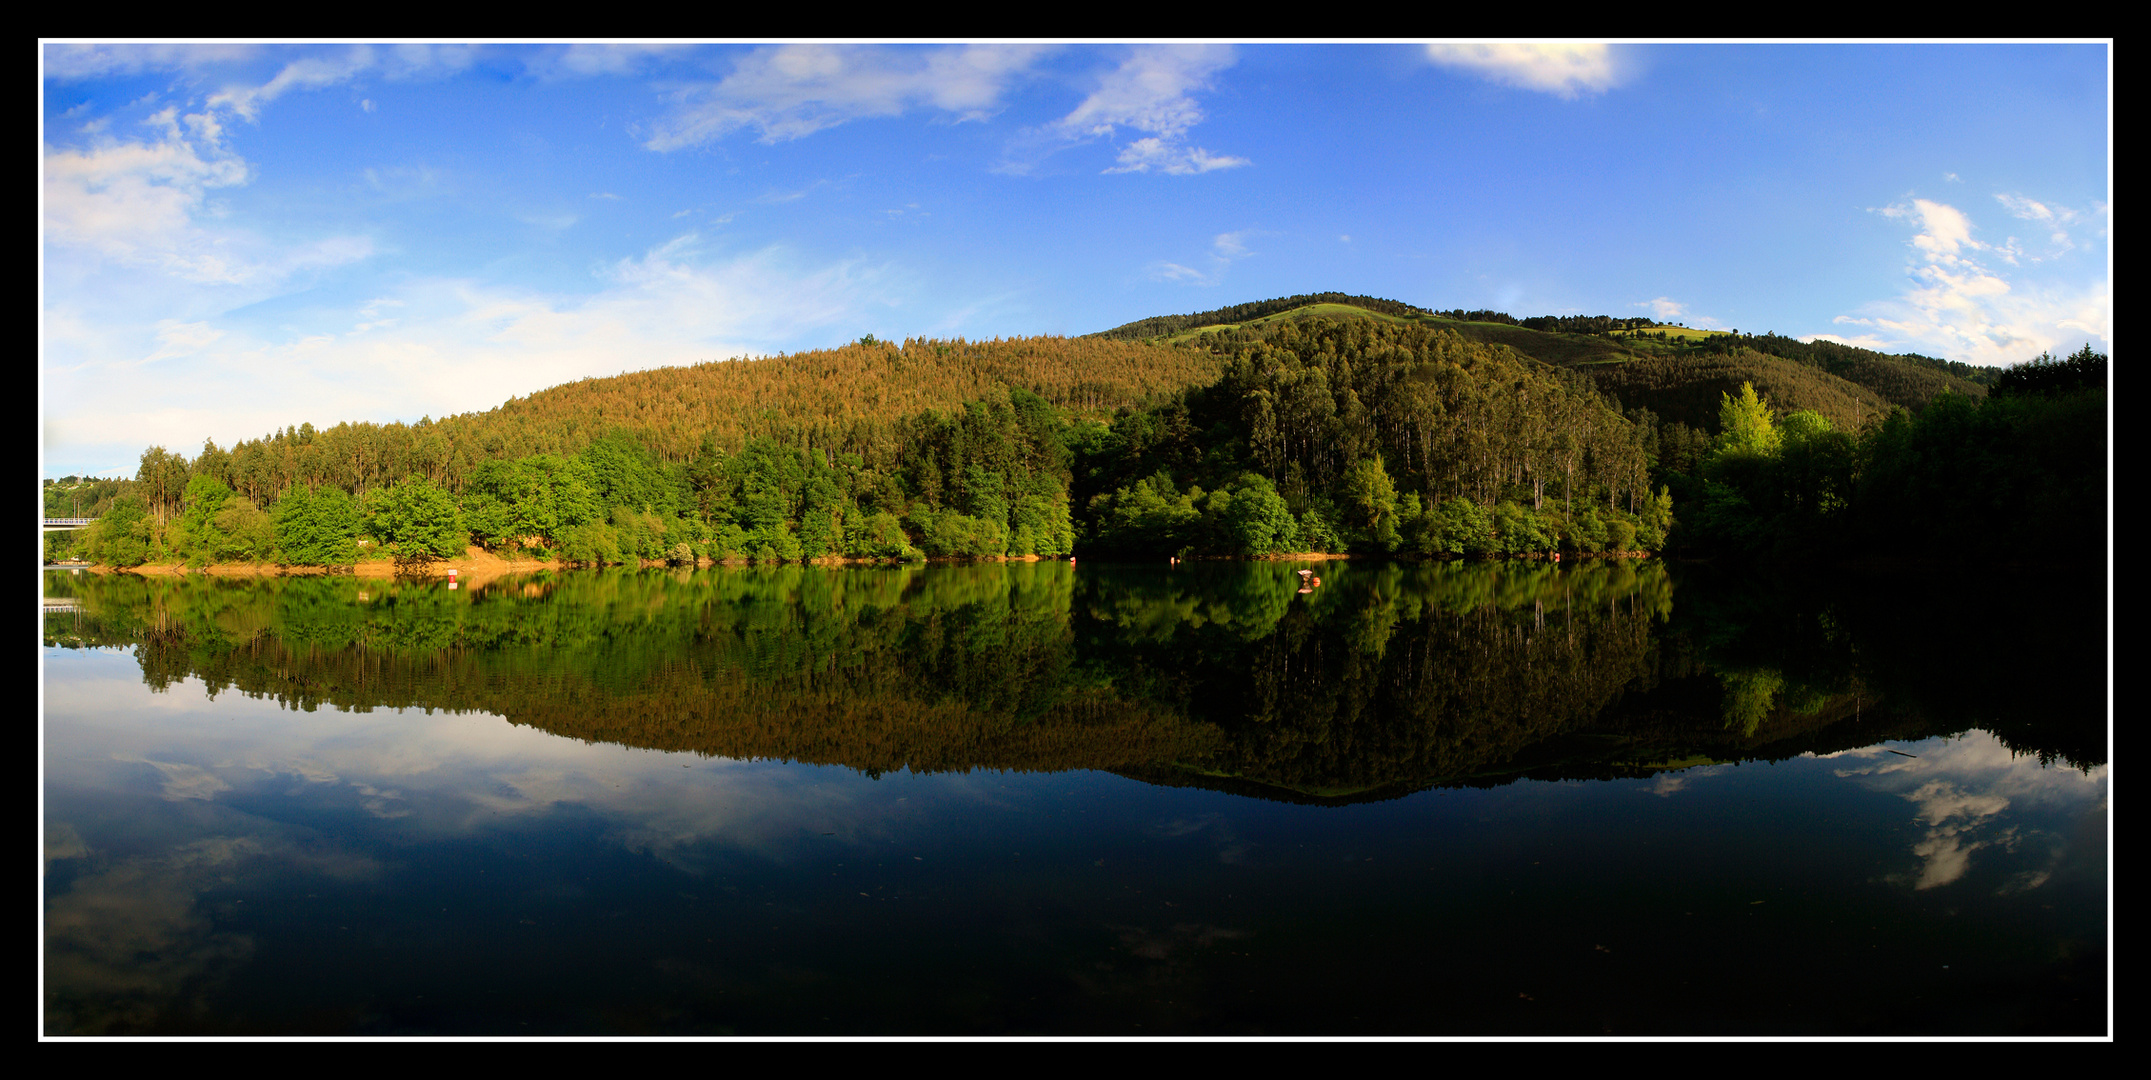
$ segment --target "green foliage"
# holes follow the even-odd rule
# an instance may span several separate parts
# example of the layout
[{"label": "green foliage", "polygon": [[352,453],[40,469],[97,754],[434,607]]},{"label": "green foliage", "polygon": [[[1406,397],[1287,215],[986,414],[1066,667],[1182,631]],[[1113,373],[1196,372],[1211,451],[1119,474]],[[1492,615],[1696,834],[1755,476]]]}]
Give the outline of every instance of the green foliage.
[{"label": "green foliage", "polygon": [[1759,397],[1751,383],[1743,383],[1739,397],[1724,394],[1719,414],[1719,432],[1715,446],[1715,455],[1720,458],[1733,457],[1765,457],[1776,453],[1781,441],[1767,401]]},{"label": "green foliage", "polygon": [[97,563],[117,567],[132,567],[146,562],[151,554],[151,523],[146,498],[131,494],[119,497],[95,524],[83,530],[81,545],[88,558]]},{"label": "green foliage", "polygon": [[1344,474],[1342,488],[1342,502],[1346,513],[1345,528],[1371,551],[1385,553],[1395,551],[1400,542],[1398,506],[1396,492],[1379,455],[1357,463]]},{"label": "green foliage", "polygon": [[272,512],[275,544],[285,564],[315,566],[347,566],[356,562],[358,556],[357,537],[363,524],[359,506],[341,488],[325,486],[317,490],[295,488],[278,501]]},{"label": "green foliage", "polygon": [[234,495],[209,522],[218,540],[210,555],[218,562],[268,562],[277,556],[277,547],[274,522],[270,514],[256,507],[249,498]]},{"label": "green foliage", "polygon": [[1990,391],[1997,396],[2062,394],[2091,388],[2104,389],[2107,384],[2107,357],[2086,345],[2065,359],[2057,360],[2049,352],[2024,363],[2009,367],[2000,372]]},{"label": "green foliage", "polygon": [[1446,500],[1429,512],[1416,549],[1425,554],[1482,556],[1500,551],[1495,518],[1466,498],[1459,496]]},{"label": "green foliage", "polygon": [[1723,671],[1719,677],[1723,689],[1722,708],[1725,728],[1738,731],[1743,737],[1754,736],[1771,711],[1778,694],[1784,687],[1785,681],[1780,671],[1767,670]]},{"label": "green foliage", "polygon": [[1229,538],[1231,553],[1245,555],[1264,555],[1304,551],[1299,530],[1288,505],[1268,478],[1250,471],[1240,475],[1229,488],[1230,499],[1223,511],[1225,531]]},{"label": "green foliage", "polygon": [[224,534],[215,526],[215,519],[233,493],[223,482],[207,474],[193,476],[187,486],[183,500],[184,509],[177,523],[176,546],[192,565],[203,565],[215,558],[225,539]]},{"label": "green foliage", "polygon": [[462,555],[470,534],[462,523],[459,510],[449,494],[420,477],[390,487],[369,492],[364,504],[367,530],[400,561],[430,561]]}]

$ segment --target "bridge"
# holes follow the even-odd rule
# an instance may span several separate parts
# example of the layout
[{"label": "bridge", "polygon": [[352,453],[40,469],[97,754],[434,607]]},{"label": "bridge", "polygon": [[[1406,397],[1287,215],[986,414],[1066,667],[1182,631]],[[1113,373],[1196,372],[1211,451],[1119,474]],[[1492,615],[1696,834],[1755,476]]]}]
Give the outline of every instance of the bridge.
[{"label": "bridge", "polygon": [[83,528],[95,522],[97,518],[42,518],[42,530],[46,532],[55,531],[68,531]]}]

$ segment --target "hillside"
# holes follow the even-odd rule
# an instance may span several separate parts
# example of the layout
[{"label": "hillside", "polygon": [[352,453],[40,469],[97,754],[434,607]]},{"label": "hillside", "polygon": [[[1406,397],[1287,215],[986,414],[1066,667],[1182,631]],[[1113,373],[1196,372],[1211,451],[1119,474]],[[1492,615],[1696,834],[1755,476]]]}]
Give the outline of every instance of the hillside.
[{"label": "hillside", "polygon": [[1449,330],[1468,340],[1506,347],[1521,356],[1559,368],[1576,369],[1628,408],[1647,408],[1663,418],[1715,431],[1718,395],[1752,382],[1782,413],[1809,408],[1853,429],[1899,405],[1917,413],[1942,392],[1982,398],[1993,371],[1915,354],[1886,354],[1828,341],[1804,342],[1774,334],[1744,335],[1607,317],[1543,316],[1520,320],[1495,311],[1430,311],[1393,301],[1330,292],[1248,303],[1206,312],[1141,319],[1090,337],[1197,346],[1204,334],[1230,332],[1237,338],[1268,336],[1284,325],[1316,318],[1355,318]]},{"label": "hillside", "polygon": [[1182,334],[1186,331],[1240,324],[1314,305],[1342,305],[1360,309],[1366,313],[1408,318],[1431,314],[1423,309],[1394,300],[1332,292],[1301,295],[1240,304],[1205,312],[1182,315],[1155,316],[1135,321],[1087,336],[1115,340],[1145,340]]},{"label": "hillside", "polygon": [[1739,396],[1743,382],[1752,384],[1780,415],[1806,410],[1822,414],[1839,430],[1858,431],[1867,423],[1886,415],[1894,403],[1870,388],[1787,359],[1748,351],[1729,355],[1638,357],[1619,363],[1591,366],[1587,371],[1600,392],[1618,400],[1624,408],[1648,408],[1663,422],[1678,422],[1697,429],[1716,432],[1722,396]]},{"label": "hillside", "polygon": [[836,435],[859,423],[885,423],[931,410],[960,410],[965,402],[1004,396],[1009,388],[1025,389],[1076,415],[1102,418],[1146,397],[1215,379],[1218,363],[1202,353],[1143,342],[1045,336],[982,341],[911,339],[900,344],[867,340],[838,347],[761,359],[724,361],[581,380],[510,401],[491,411],[447,419],[440,424],[453,440],[463,436],[513,457],[535,452],[575,452],[594,438],[621,427],[642,437],[661,457],[679,461],[694,455],[706,434],[733,448],[754,437]]}]

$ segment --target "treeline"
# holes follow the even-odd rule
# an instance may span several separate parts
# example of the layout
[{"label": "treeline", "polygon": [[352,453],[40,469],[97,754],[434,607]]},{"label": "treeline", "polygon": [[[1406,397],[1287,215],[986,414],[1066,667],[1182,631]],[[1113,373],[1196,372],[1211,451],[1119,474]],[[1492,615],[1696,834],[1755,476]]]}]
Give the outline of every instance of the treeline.
[{"label": "treeline", "polygon": [[468,468],[457,491],[422,470],[374,474],[374,485],[355,491],[328,479],[294,482],[265,505],[231,482],[233,457],[209,445],[192,463],[159,447],[144,454],[136,495],[121,497],[80,542],[92,559],[118,567],[176,559],[195,565],[224,561],[343,566],[367,555],[417,562],[460,555],[471,542],[496,550],[582,563],[719,560],[787,561],[835,556],[910,559],[932,556],[1057,556],[1071,553],[1075,539],[1067,488],[1070,471],[1063,413],[1035,394],[1016,390],[948,412],[930,411],[884,423],[862,422],[828,444],[757,437],[732,451],[711,431],[690,461],[670,461],[630,429],[617,429],[569,455],[543,453],[487,460]]},{"label": "treeline", "polygon": [[1360,319],[1314,319],[1276,326],[1257,336],[1237,330],[1204,334],[1194,344],[1222,358],[1220,380],[1123,413],[1079,449],[1074,486],[1085,545],[1105,553],[1257,554],[1309,550],[1466,556],[1655,548],[1669,520],[1669,503],[1649,490],[1648,463],[1639,428],[1613,410],[1585,380],[1448,331]]},{"label": "treeline", "polygon": [[795,355],[671,368],[579,381],[511,400],[494,410],[408,424],[341,423],[323,430],[304,423],[223,449],[208,443],[192,463],[159,447],[151,451],[138,475],[153,513],[175,513],[192,473],[206,473],[260,506],[273,502],[294,486],[337,486],[354,495],[417,477],[460,494],[483,462],[542,454],[569,458],[602,438],[625,432],[669,464],[692,461],[707,443],[735,452],[757,439],[795,447],[889,457],[900,454],[909,419],[930,412],[951,412],[1020,387],[1072,415],[1101,417],[1144,397],[1215,377],[1215,362],[1201,353],[1131,342],[1042,337],[981,342],[908,340],[900,345],[871,341]]},{"label": "treeline", "polygon": [[[1090,418],[1088,402],[1055,402],[1026,389],[990,391],[953,409],[812,423],[766,415],[756,435],[740,423],[701,430],[692,452],[679,451],[683,430],[657,424],[647,399],[709,401],[718,395],[686,389],[713,375],[701,368],[588,382],[512,402],[491,414],[408,425],[299,426],[227,451],[209,442],[193,461],[157,446],[144,453],[134,486],[81,541],[95,560],[121,566],[168,560],[343,565],[361,557],[424,560],[458,556],[468,544],[572,562],[1063,556],[1083,547],[1103,554],[1260,554],[1297,551],[1489,555],[1655,548],[1670,521],[1666,497],[1649,491],[1646,431],[1621,416],[1582,379],[1447,331],[1361,319],[1318,319],[1253,333],[1209,334],[1192,348],[1165,350],[1173,377],[1195,382],[1122,407],[1109,425]],[[1056,339],[967,354],[961,343],[860,344],[836,351],[891,364],[961,356],[1095,358],[1137,346],[1106,342],[1093,354]],[[1116,375],[1117,395],[1169,380],[1155,372]],[[1064,390],[1084,384],[1073,368],[1035,381]],[[794,367],[735,381],[805,377]],[[623,414],[605,401],[642,401],[643,412]]]},{"label": "treeline", "polygon": [[1413,317],[1431,314],[1424,309],[1397,301],[1372,297],[1327,292],[1294,296],[1240,304],[1205,312],[1146,318],[1091,335],[1094,339],[1137,340],[1160,337],[1208,326],[1239,323],[1316,304],[1344,304],[1392,316]]},{"label": "treeline", "polygon": [[1465,322],[1499,323],[1545,332],[1592,334],[1608,334],[1616,332],[1655,328],[1661,324],[1649,317],[1574,316],[1541,316],[1519,319],[1503,312],[1482,309],[1474,310],[1455,309],[1430,312],[1434,317]]},{"label": "treeline", "polygon": [[2003,372],[1985,399],[1944,393],[1916,415],[1900,407],[1863,430],[1847,430],[1811,409],[1782,414],[1750,385],[1721,401],[1720,432],[1687,474],[1669,473],[1663,477],[1684,511],[1672,544],[1694,552],[1786,558],[1869,554],[2019,560],[2087,550],[2103,553],[2107,540],[2107,417],[2105,357],[2086,348],[2064,362],[2043,357]]}]

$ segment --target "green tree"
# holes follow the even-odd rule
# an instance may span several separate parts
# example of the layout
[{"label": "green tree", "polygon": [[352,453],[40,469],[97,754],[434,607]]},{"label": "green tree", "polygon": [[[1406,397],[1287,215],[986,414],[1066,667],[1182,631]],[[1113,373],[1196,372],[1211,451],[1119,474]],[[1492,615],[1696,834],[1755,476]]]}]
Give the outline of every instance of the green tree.
[{"label": "green tree", "polygon": [[89,534],[82,540],[89,558],[99,563],[117,567],[132,567],[147,561],[151,552],[151,520],[146,501],[141,495],[129,494],[118,498],[96,523],[83,531]]},{"label": "green tree", "polygon": [[358,554],[356,539],[363,525],[359,507],[341,488],[326,485],[318,489],[296,486],[272,507],[272,521],[280,557],[288,565],[321,566],[347,566],[356,562]]},{"label": "green tree", "polygon": [[1300,539],[1297,526],[1286,503],[1268,477],[1250,472],[1243,475],[1230,486],[1231,499],[1224,512],[1226,529],[1236,553],[1254,555],[1294,552],[1298,550]]},{"label": "green tree", "polygon": [[1745,456],[1762,457],[1776,454],[1780,444],[1780,434],[1774,424],[1768,401],[1758,396],[1752,384],[1744,382],[1738,399],[1729,394],[1721,394],[1720,427],[1714,450],[1717,456]]},{"label": "green tree", "polygon": [[388,488],[369,491],[367,501],[368,530],[401,562],[424,562],[461,555],[469,538],[454,499],[425,478],[412,478]]}]

